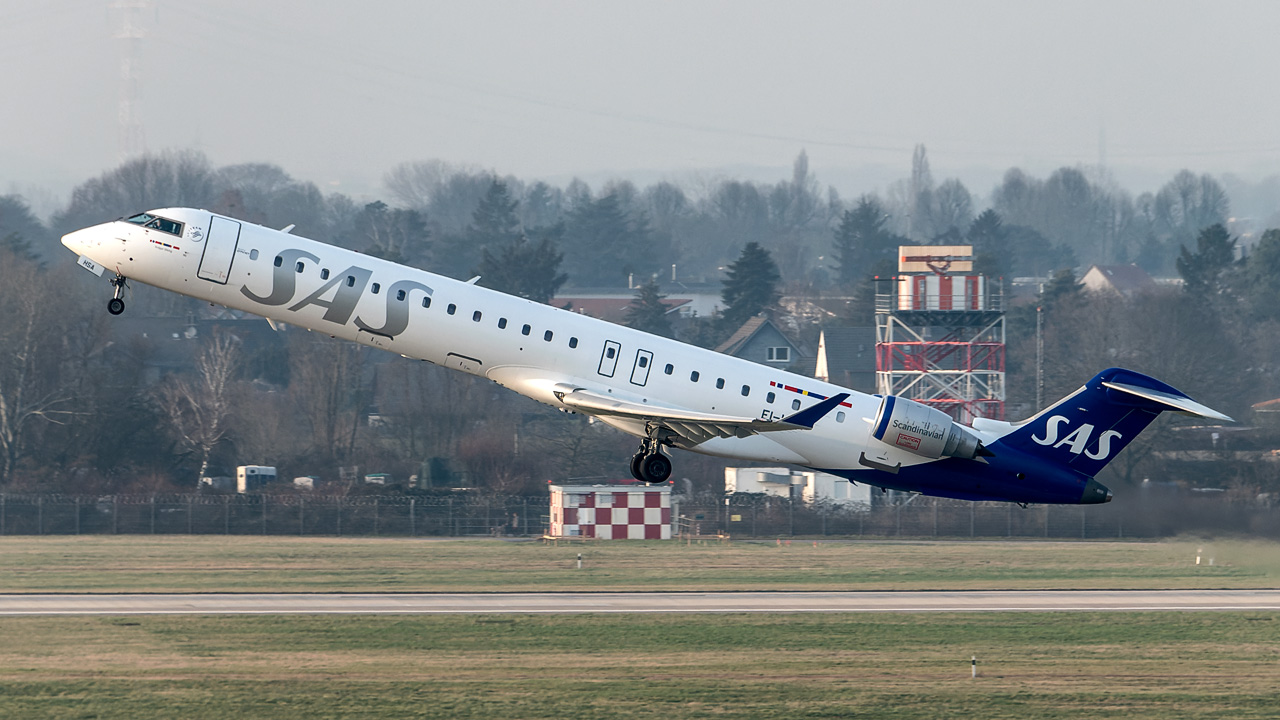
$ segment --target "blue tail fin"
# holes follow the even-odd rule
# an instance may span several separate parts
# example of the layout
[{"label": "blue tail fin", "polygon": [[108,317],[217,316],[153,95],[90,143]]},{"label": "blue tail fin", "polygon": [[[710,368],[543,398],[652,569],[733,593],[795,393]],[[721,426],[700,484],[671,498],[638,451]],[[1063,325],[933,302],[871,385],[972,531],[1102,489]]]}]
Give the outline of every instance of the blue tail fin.
[{"label": "blue tail fin", "polygon": [[1231,419],[1196,402],[1171,386],[1143,374],[1119,368],[1111,368],[1101,372],[1074,393],[1025,422],[989,446],[998,456],[1001,447],[1011,448],[1067,467],[1092,478],[1163,411],[1176,411],[1224,421]]}]

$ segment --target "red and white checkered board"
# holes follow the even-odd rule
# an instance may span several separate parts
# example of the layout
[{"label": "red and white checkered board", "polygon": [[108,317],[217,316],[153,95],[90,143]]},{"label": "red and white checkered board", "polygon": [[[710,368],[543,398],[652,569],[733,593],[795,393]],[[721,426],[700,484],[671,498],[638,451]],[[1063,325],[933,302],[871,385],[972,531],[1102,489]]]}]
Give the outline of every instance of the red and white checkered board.
[{"label": "red and white checkered board", "polygon": [[564,514],[562,534],[572,535],[570,528],[575,525],[580,536],[602,539],[670,539],[670,519],[669,494],[664,492],[597,491],[586,494],[577,508],[564,508]]}]

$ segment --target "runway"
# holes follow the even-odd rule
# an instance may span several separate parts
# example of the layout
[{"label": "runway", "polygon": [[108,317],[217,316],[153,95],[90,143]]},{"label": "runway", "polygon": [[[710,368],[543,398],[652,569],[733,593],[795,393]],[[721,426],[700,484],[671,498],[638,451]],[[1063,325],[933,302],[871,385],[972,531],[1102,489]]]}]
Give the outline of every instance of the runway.
[{"label": "runway", "polygon": [[443,614],[716,613],[754,613],[1019,612],[1218,611],[1280,611],[1280,590],[1116,590],[873,592],[718,592],[483,593],[181,594],[0,594],[0,616],[104,615]]}]

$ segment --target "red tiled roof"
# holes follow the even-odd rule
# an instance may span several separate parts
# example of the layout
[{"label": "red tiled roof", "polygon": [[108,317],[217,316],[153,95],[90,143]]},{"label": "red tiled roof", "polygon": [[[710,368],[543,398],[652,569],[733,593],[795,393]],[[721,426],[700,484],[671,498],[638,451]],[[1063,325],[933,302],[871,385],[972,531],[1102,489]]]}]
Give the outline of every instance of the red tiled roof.
[{"label": "red tiled roof", "polygon": [[[621,297],[612,298],[553,298],[550,304],[561,309],[565,309],[592,317],[617,323],[625,322],[627,311],[631,304],[633,298]],[[691,302],[687,299],[669,299],[663,298],[662,303],[668,306],[668,313],[673,312],[678,308]]]}]

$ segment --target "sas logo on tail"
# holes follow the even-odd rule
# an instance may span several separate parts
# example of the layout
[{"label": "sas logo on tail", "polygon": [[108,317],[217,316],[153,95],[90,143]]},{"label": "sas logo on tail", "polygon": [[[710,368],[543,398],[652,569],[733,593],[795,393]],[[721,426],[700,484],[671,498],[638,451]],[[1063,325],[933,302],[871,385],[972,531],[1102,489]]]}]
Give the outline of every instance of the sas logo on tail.
[{"label": "sas logo on tail", "polygon": [[1070,422],[1067,417],[1060,415],[1052,415],[1046,422],[1045,437],[1032,436],[1032,440],[1041,445],[1056,448],[1066,445],[1071,453],[1078,455],[1083,452],[1086,457],[1096,460],[1106,460],[1111,453],[1111,439],[1122,439],[1121,433],[1113,430],[1105,430],[1098,436],[1096,448],[1086,451],[1094,429],[1092,424],[1083,424],[1059,440],[1061,429]]}]

